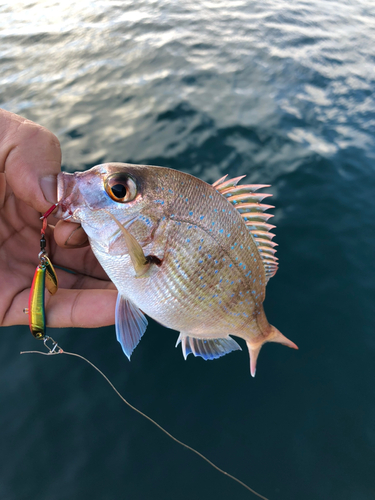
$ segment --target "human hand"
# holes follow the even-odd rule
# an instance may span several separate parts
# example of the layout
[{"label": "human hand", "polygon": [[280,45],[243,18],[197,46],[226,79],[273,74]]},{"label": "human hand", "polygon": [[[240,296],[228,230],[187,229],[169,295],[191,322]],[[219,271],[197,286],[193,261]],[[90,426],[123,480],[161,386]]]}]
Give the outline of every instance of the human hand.
[{"label": "human hand", "polygon": [[[56,176],[60,172],[61,156],[60,146],[57,138],[46,129],[19,116],[0,109],[0,326],[28,324],[28,316],[22,311],[27,305],[31,285],[36,266],[40,263],[38,258],[41,224],[40,215],[48,210],[52,204],[56,202]],[[60,220],[55,227],[49,225],[46,232],[47,252],[53,264],[67,268],[75,272],[74,274],[58,269],[59,289],[55,295],[46,294],[46,318],[48,327],[99,327],[114,323],[115,307],[117,292],[91,251],[85,233],[79,225]],[[52,216],[48,220],[53,222]]]}]

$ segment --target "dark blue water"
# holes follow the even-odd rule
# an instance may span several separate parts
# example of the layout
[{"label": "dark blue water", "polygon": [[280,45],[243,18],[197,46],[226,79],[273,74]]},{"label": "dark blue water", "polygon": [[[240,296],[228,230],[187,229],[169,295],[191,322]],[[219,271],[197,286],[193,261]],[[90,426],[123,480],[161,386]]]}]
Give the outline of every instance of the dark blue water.
[{"label": "dark blue water", "polygon": [[[177,436],[272,500],[311,499],[369,500],[375,498],[375,268],[374,259],[375,237],[375,101],[375,8],[372,0],[344,1],[220,1],[183,2],[77,1],[24,1],[0,4],[0,106],[38,122],[52,130],[61,141],[64,169],[74,172],[108,160],[155,164],[184,170],[211,182],[227,173],[231,176],[247,174],[249,182],[272,184],[280,270],[268,285],[265,307],[269,320],[300,347],[298,353],[279,345],[267,345],[260,354],[256,379],[251,379],[246,353],[234,353],[212,363],[189,357],[186,363],[174,345],[176,334],[152,322],[129,364],[123,355],[112,327],[98,330],[54,330],[49,333],[67,350],[81,353],[97,364],[132,403],[140,408]],[[41,348],[24,326],[2,329],[0,352],[0,498],[5,500],[126,499],[245,499],[254,497],[171,440],[120,402],[97,372],[76,358],[18,355],[21,350]]]}]

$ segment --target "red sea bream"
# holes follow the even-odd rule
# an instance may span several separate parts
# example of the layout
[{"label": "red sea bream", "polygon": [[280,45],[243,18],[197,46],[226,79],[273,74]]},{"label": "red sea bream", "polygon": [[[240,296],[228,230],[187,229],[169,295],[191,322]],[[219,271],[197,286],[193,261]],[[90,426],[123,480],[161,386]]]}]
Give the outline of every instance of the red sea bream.
[{"label": "red sea bream", "polygon": [[229,180],[225,177],[211,185],[193,176],[169,168],[115,163],[97,165],[86,172],[62,173],[58,176],[59,217],[80,223],[88,236],[93,252],[118,290],[116,310],[116,334],[128,359],[147,328],[146,314],[167,327],[179,331],[177,344],[181,343],[184,357],[191,353],[206,359],[214,359],[241,348],[231,335],[245,339],[249,351],[251,375],[255,375],[258,354],[264,342],[279,342],[293,348],[298,347],[267,322],[263,307],[266,283],[277,272],[277,260],[270,230],[274,227],[266,222],[272,216],[264,212],[271,207],[260,202],[269,195],[256,192],[267,185],[238,185],[242,177]]}]

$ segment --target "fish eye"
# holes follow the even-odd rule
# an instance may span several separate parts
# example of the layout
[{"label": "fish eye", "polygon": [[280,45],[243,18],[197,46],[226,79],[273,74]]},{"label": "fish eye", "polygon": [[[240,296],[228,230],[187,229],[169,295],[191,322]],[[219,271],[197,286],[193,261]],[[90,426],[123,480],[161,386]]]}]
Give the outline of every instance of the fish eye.
[{"label": "fish eye", "polygon": [[125,197],[126,195],[126,186],[120,183],[111,186],[111,192],[114,197],[118,199],[121,199]]},{"label": "fish eye", "polygon": [[137,193],[137,187],[135,182],[130,176],[116,173],[109,176],[105,181],[105,189],[110,198],[115,201],[121,203],[126,203],[133,200]]}]

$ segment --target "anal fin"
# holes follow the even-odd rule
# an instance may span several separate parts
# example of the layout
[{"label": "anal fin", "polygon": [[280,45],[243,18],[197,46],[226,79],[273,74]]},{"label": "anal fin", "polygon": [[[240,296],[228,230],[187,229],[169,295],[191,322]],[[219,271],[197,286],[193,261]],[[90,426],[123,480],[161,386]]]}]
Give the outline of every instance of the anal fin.
[{"label": "anal fin", "polygon": [[185,359],[191,352],[195,357],[199,356],[206,360],[216,359],[235,350],[241,350],[241,348],[237,342],[230,337],[222,338],[208,338],[206,339],[193,337],[180,333],[176,346],[181,343],[183,355]]},{"label": "anal fin", "polygon": [[146,318],[142,312],[130,301],[119,293],[117,299],[115,317],[115,323],[117,340],[121,344],[123,351],[129,360],[133,351],[138,344],[146,329],[148,323]]}]

